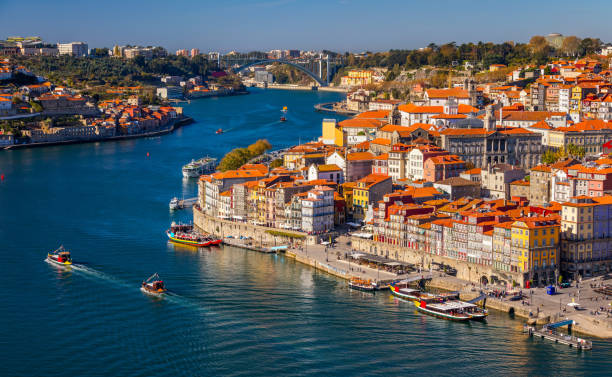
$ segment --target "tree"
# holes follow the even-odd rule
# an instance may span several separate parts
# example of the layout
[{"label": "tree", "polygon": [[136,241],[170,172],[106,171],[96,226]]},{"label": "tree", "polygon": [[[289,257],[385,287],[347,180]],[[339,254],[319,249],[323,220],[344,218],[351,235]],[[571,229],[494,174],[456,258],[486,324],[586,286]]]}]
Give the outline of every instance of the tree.
[{"label": "tree", "polygon": [[580,43],[580,49],[582,54],[585,55],[593,54],[597,52],[600,48],[602,42],[598,39],[592,38],[584,38]]},{"label": "tree", "polygon": [[279,158],[274,160],[270,163],[270,169],[278,168],[279,167],[283,166],[283,159]]},{"label": "tree", "polygon": [[576,54],[578,54],[580,46],[581,41],[578,37],[574,36],[567,36],[563,41],[563,43],[561,49],[562,52],[569,56],[576,56]]},{"label": "tree", "polygon": [[542,52],[548,47],[548,43],[544,37],[536,35],[531,38],[529,44],[530,47],[534,53]]},{"label": "tree", "polygon": [[554,150],[549,149],[547,150],[546,150],[542,156],[542,162],[545,164],[551,164],[555,163],[558,159],[558,154],[553,151]]}]

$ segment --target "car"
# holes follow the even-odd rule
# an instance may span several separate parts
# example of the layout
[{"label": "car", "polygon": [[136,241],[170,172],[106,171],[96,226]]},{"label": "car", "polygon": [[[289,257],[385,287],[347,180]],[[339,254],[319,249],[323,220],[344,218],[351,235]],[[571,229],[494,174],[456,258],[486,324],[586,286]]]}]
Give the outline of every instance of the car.
[{"label": "car", "polygon": [[567,282],[562,282],[560,285],[561,288],[569,288],[571,287],[571,283]]}]

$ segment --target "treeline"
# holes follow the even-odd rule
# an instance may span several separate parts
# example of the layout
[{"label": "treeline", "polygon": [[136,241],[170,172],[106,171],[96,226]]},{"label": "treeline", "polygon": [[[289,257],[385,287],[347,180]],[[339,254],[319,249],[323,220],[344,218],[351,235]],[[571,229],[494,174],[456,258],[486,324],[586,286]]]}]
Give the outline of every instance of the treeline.
[{"label": "treeline", "polygon": [[236,148],[226,154],[220,162],[217,169],[222,172],[230,170],[234,170],[239,168],[253,158],[261,155],[272,147],[268,141],[264,139],[260,139],[246,148]]},{"label": "treeline", "polygon": [[469,61],[473,63],[481,63],[485,68],[492,64],[520,65],[527,64],[544,64],[552,57],[580,57],[596,53],[600,48],[602,44],[601,40],[593,38],[580,39],[574,36],[565,37],[561,46],[557,48],[549,44],[544,36],[533,36],[528,44],[522,43],[506,42],[499,44],[489,42],[467,43],[458,45],[454,42],[439,45],[432,43],[425,48],[414,50],[391,50],[387,52],[368,53],[363,58],[347,53],[345,54],[346,64],[352,67],[366,68],[373,67],[383,67],[392,68],[396,66],[405,69],[414,69],[426,65],[441,67],[448,67],[464,61]]},{"label": "treeline", "polygon": [[55,57],[45,56],[35,56],[31,57],[19,56],[12,58],[38,75],[44,76],[53,82],[60,83],[73,87],[79,87],[101,85],[124,86],[135,86],[140,84],[159,83],[159,75],[177,75],[189,77],[198,75],[205,76],[215,67],[217,63],[210,63],[204,55],[199,55],[191,59],[180,56],[172,56],[158,57],[148,60],[141,56],[131,59],[120,58],[95,54],[98,56],[82,57],[75,57],[64,55]]}]

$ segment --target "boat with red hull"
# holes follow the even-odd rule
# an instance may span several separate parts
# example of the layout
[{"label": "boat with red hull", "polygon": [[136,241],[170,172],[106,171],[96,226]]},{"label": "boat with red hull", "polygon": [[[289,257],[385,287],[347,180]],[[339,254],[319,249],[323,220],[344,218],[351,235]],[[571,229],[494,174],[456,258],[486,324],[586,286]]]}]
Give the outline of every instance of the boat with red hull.
[{"label": "boat with red hull", "polygon": [[150,277],[146,280],[142,282],[141,289],[145,293],[158,296],[165,294],[167,290],[163,281],[162,281],[157,273],[155,273]]},{"label": "boat with red hull", "polygon": [[221,244],[222,240],[208,235],[202,234],[194,230],[193,224],[178,224],[172,223],[171,227],[166,232],[169,239],[173,242],[188,245],[199,247],[215,246]]}]

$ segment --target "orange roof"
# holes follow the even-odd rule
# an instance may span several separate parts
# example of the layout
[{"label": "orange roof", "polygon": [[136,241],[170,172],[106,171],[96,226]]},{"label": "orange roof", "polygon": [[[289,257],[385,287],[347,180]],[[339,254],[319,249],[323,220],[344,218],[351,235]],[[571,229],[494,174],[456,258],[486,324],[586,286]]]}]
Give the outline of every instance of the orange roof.
[{"label": "orange roof", "polygon": [[347,154],[347,160],[350,161],[367,160],[371,160],[375,157],[372,153],[368,152],[353,152],[355,153],[351,153]]},{"label": "orange roof", "polygon": [[528,127],[532,128],[548,130],[554,129],[544,120],[542,120]]},{"label": "orange roof", "polygon": [[510,185],[530,186],[530,182],[523,180],[518,180],[510,183]]},{"label": "orange roof", "polygon": [[385,122],[379,121],[381,120],[362,118],[354,118],[350,119],[346,119],[338,123],[339,128],[380,128]]},{"label": "orange roof", "polygon": [[539,165],[532,168],[531,171],[552,172],[550,171],[552,171],[550,167],[545,165]]},{"label": "orange roof", "polygon": [[385,125],[379,130],[385,132],[404,131],[410,130],[410,127],[403,126],[399,125],[394,125],[389,124]]},{"label": "orange roof", "polygon": [[[365,183],[367,189],[374,185],[392,178],[388,176],[381,174],[370,174],[358,180],[358,182]],[[359,189],[359,186],[355,188]]]},{"label": "orange roof", "polygon": [[320,172],[325,172],[338,171],[343,170],[335,164],[325,164],[323,165],[319,165],[317,166],[317,170]]},{"label": "orange roof", "polygon": [[242,166],[237,170],[257,170],[263,173],[263,174],[267,174],[268,172],[268,168],[266,165],[260,164],[246,164]]},{"label": "orange roof", "polygon": [[377,160],[388,160],[389,153],[388,155],[388,153],[384,153],[380,155],[375,157],[374,159]]},{"label": "orange roof", "polygon": [[428,89],[426,92],[428,98],[446,98],[450,97],[461,98],[469,98],[469,92],[461,88],[450,88],[448,89]]},{"label": "orange roof", "polygon": [[389,139],[383,138],[377,138],[371,141],[370,140],[370,144],[384,145],[389,146],[391,145],[391,141]]},{"label": "orange roof", "polygon": [[375,111],[367,111],[359,114],[355,116],[355,118],[374,119],[383,119],[387,117],[391,111],[387,110],[377,110]]},{"label": "orange roof", "polygon": [[266,173],[264,173],[259,170],[230,170],[228,171],[215,173],[211,175],[214,179],[222,180],[222,179],[245,178],[251,177],[256,178],[264,177]]},{"label": "orange roof", "polygon": [[481,174],[481,168],[475,168],[473,169],[467,170],[462,173],[462,174],[479,175]]}]

